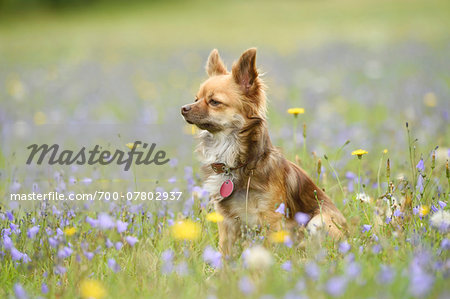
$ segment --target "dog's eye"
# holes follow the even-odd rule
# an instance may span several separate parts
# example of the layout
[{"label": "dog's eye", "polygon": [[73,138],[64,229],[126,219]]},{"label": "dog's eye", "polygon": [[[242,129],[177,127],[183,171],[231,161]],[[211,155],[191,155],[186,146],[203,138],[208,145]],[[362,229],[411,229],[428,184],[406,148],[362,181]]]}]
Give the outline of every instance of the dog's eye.
[{"label": "dog's eye", "polygon": [[194,102],[196,102],[200,99],[197,98],[195,98]]},{"label": "dog's eye", "polygon": [[221,103],[213,99],[210,99],[209,102],[210,105],[215,106],[219,105]]}]

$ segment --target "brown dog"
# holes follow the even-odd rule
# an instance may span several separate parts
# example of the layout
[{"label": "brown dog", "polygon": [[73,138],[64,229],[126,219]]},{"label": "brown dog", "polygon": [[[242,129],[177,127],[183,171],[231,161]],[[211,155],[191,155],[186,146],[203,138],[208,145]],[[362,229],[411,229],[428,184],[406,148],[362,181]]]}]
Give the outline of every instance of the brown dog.
[{"label": "brown dog", "polygon": [[313,233],[323,226],[333,238],[339,238],[344,233],[340,230],[346,225],[345,218],[321,189],[317,187],[301,168],[284,158],[280,152],[273,146],[269,137],[266,120],[266,100],[263,83],[255,66],[256,49],[249,49],[242,54],[229,74],[216,49],[211,52],[206,67],[209,77],[200,87],[194,103],[182,107],[181,112],[187,122],[195,125],[202,130],[199,134],[200,143],[197,149],[203,164],[202,170],[205,176],[204,186],[214,202],[216,211],[225,217],[219,224],[219,246],[224,255],[230,254],[233,246],[241,232],[241,227],[245,224],[251,227],[268,225],[271,231],[282,229],[282,215],[274,210],[283,202],[288,211],[286,225],[291,228],[297,224],[293,216],[298,212],[306,213],[311,218],[306,228]]}]

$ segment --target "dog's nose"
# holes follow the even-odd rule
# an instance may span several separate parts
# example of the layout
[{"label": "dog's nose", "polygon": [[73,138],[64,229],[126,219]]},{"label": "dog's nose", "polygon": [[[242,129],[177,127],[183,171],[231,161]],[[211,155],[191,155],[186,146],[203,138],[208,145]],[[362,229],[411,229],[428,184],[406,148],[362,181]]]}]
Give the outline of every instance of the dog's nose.
[{"label": "dog's nose", "polygon": [[188,113],[188,111],[192,110],[191,109],[191,105],[186,105],[181,108],[181,113],[184,115]]}]

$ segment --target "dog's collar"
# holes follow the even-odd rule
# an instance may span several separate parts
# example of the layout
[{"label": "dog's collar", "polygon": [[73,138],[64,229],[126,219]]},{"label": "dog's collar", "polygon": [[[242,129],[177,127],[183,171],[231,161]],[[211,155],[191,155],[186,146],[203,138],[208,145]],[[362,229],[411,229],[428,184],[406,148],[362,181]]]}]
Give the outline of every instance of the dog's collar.
[{"label": "dog's collar", "polygon": [[247,163],[239,165],[239,166],[233,168],[228,166],[224,163],[214,163],[210,164],[211,167],[216,174],[220,174],[224,173],[228,175],[229,173],[230,175],[231,171],[236,170],[245,166]]}]

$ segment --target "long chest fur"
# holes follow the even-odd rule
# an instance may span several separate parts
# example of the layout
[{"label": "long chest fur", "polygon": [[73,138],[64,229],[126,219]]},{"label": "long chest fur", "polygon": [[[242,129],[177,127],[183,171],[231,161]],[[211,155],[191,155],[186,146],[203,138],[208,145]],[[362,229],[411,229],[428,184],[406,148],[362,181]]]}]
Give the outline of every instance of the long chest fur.
[{"label": "long chest fur", "polygon": [[[204,187],[210,194],[211,199],[215,202],[215,209],[226,216],[233,218],[238,218],[242,221],[247,221],[250,226],[263,224],[263,217],[271,208],[269,199],[255,191],[250,190],[247,202],[246,201],[246,189],[247,181],[237,176],[237,172],[232,172],[232,175],[218,174],[212,172],[204,181]],[[201,162],[205,165],[213,163],[224,163],[230,167],[236,167],[238,163],[239,147],[239,143],[236,135],[232,134],[226,135],[217,134],[213,135],[205,131],[201,136],[201,141],[198,148],[200,155]],[[235,188],[231,197],[223,200],[220,194],[220,189],[223,183],[230,178],[235,183],[240,182],[241,188]]]}]

